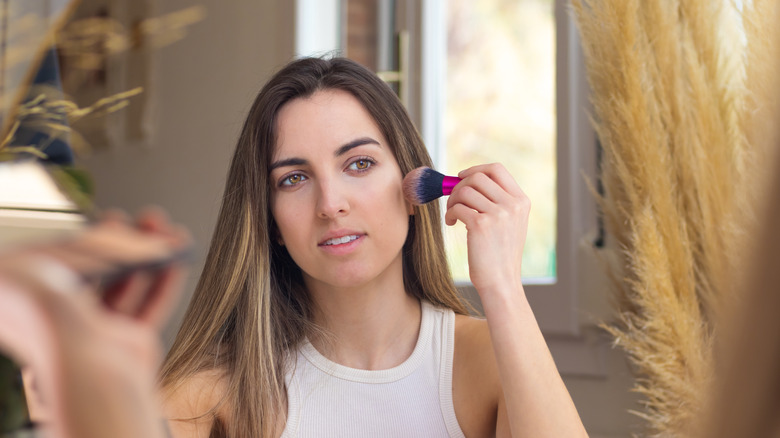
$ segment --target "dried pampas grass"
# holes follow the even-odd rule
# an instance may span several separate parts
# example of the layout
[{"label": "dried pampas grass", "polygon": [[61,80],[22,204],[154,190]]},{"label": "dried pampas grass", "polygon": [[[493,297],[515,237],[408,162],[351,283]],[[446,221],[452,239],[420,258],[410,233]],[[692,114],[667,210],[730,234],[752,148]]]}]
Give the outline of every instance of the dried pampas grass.
[{"label": "dried pampas grass", "polygon": [[86,70],[100,68],[108,57],[132,49],[140,50],[144,48],[157,49],[170,45],[186,37],[189,27],[205,19],[206,9],[202,6],[192,6],[167,14],[145,19],[135,24],[132,29],[126,29],[118,20],[106,17],[93,17],[78,19],[68,24],[57,36],[57,48],[60,55],[74,68]]},{"label": "dried pampas grass", "polygon": [[[64,140],[76,151],[85,152],[90,146],[77,131],[71,128],[72,124],[86,117],[100,117],[121,110],[129,105],[129,99],[140,94],[144,90],[140,87],[100,99],[88,107],[81,108],[72,101],[63,97],[51,97],[62,95],[59,90],[47,85],[33,87],[33,91],[37,96],[19,107],[16,114],[17,119],[7,135],[0,143],[0,162],[14,160],[21,154],[25,153],[44,159],[48,158],[43,151],[55,140]],[[26,127],[46,135],[46,141],[40,144],[17,146],[10,146],[21,124],[23,119]]]},{"label": "dried pampas grass", "polygon": [[738,290],[732,288],[750,223],[758,145],[763,141],[756,128],[764,124],[771,107],[765,102],[772,79],[773,37],[769,35],[777,7],[774,0],[756,0],[747,4],[741,13],[733,3],[698,0],[572,0],[582,39],[594,109],[594,124],[604,150],[603,177],[604,194],[599,200],[606,217],[607,228],[624,257],[624,271],[617,274],[619,323],[607,327],[617,344],[628,352],[637,373],[636,391],[643,395],[645,410],[637,413],[647,421],[650,436],[691,436],[694,420],[702,411],[713,372],[712,357],[714,326],[724,306]]}]

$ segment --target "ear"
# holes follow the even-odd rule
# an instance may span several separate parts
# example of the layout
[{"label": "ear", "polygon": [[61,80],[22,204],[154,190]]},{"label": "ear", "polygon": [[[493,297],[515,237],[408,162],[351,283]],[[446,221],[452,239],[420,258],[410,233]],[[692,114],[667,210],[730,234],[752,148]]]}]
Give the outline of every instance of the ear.
[{"label": "ear", "polygon": [[413,204],[407,201],[406,203],[407,205],[407,209],[408,215],[413,216],[414,216],[415,213],[414,206]]}]

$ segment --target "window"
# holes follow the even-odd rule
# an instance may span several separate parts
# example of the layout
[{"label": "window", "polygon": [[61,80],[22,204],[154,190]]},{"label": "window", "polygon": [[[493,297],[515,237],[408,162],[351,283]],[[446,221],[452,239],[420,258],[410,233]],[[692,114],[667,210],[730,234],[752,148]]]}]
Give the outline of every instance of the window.
[{"label": "window", "polygon": [[[555,105],[555,20],[552,0],[446,0],[446,43],[445,104],[442,112],[444,136],[439,146],[445,148],[437,166],[450,174],[477,164],[499,161],[509,170],[532,201],[533,207],[523,262],[523,275],[525,284],[547,284],[556,282],[556,128]],[[459,223],[453,227],[447,227],[447,248],[454,277],[458,283],[468,282],[468,272],[465,227]]]},{"label": "window", "polygon": [[[555,138],[554,152],[543,152],[538,155],[545,164],[554,156],[554,181],[545,176],[530,181],[523,171],[522,162],[513,173],[533,201],[532,216],[538,216],[530,225],[525,257],[534,258],[535,269],[524,266],[526,291],[542,330],[547,334],[578,335],[580,328],[578,309],[578,285],[589,276],[583,272],[583,257],[589,257],[592,238],[587,234],[596,228],[596,210],[593,198],[583,181],[582,174],[595,175],[595,136],[588,120],[588,89],[578,37],[565,0],[472,0],[426,0],[420,5],[421,73],[421,88],[427,95],[420,97],[422,134],[440,166],[448,167],[451,153],[447,146],[447,121],[440,115],[449,112],[446,101],[449,95],[441,84],[449,85],[456,82],[445,78],[458,74],[446,71],[459,61],[447,61],[451,54],[447,44],[459,42],[448,31],[448,18],[464,20],[475,30],[479,16],[500,22],[502,29],[492,32],[499,39],[489,49],[497,52],[493,56],[506,63],[509,69],[528,70],[517,74],[540,78],[542,83],[526,84],[521,86],[538,88],[551,87],[549,79],[554,78]],[[549,115],[551,102],[537,89],[536,96],[525,95],[524,99],[540,99],[526,106],[519,104],[519,115],[511,118],[527,117],[524,108],[535,108],[539,113],[530,117]],[[539,230],[539,223],[554,222],[554,238]],[[461,288],[466,296],[478,302],[477,294],[468,283],[462,283]],[[542,138],[549,135],[550,122],[540,122],[533,129],[538,129]],[[483,31],[474,30],[467,38],[484,42],[489,37]],[[518,53],[522,41],[530,41],[528,54]],[[535,243],[531,243],[532,233],[544,235]],[[546,208],[539,208],[540,202],[556,200]],[[492,160],[507,163],[498,152]],[[526,64],[538,62],[537,73]],[[542,190],[535,195],[531,192],[537,185]],[[466,6],[468,13],[458,9],[447,9]],[[478,71],[482,66],[467,66]],[[516,140],[532,144],[533,140]]]},{"label": "window", "polygon": [[[580,325],[578,310],[578,284],[584,279],[582,258],[591,256],[592,237],[587,234],[596,228],[595,201],[583,181],[582,174],[595,175],[595,136],[588,120],[587,85],[579,42],[565,0],[340,0],[336,17],[329,24],[320,19],[316,26],[305,29],[311,36],[323,28],[328,36],[338,32],[338,47],[332,47],[376,70],[396,88],[420,131],[439,169],[453,173],[476,162],[500,161],[511,170],[533,202],[532,220],[524,263],[526,291],[542,330],[547,334],[579,335]],[[478,297],[464,276],[463,251],[456,235],[450,239],[452,265],[464,295],[479,306]],[[516,86],[488,90],[494,79],[486,79],[487,71],[511,82],[516,69]],[[525,156],[507,158],[508,151],[530,153],[534,164]],[[469,119],[496,126],[466,126]],[[306,13],[300,9],[313,0],[298,0],[298,14]],[[514,106],[512,114],[504,114],[500,105]],[[459,43],[459,38],[473,47],[447,47]],[[472,72],[470,77],[462,76],[456,67]],[[456,30],[447,24],[462,20]],[[481,148],[489,146],[496,148],[483,154]],[[447,86],[461,94],[447,94]],[[484,57],[497,63],[488,67]],[[459,111],[462,122],[451,117]],[[452,33],[472,32],[461,36]]]}]

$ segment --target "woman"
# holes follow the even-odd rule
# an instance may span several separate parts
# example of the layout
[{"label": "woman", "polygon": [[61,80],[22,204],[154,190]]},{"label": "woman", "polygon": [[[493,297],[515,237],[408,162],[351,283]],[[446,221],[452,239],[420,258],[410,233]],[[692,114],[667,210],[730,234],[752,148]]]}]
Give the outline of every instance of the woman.
[{"label": "woman", "polygon": [[402,177],[415,167],[432,165],[430,158],[406,112],[392,91],[372,73],[347,59],[301,59],[286,66],[265,85],[252,106],[235,151],[214,236],[203,273],[176,340],[162,369],[162,383],[166,397],[165,408],[174,436],[474,436],[574,437],[586,434],[530,310],[519,276],[530,202],[501,165],[478,166],[459,173],[462,179],[447,201],[446,224],[462,221],[467,228],[470,277],[481,298],[488,321],[469,317],[450,277],[444,252],[438,203],[413,207],[402,198]]}]

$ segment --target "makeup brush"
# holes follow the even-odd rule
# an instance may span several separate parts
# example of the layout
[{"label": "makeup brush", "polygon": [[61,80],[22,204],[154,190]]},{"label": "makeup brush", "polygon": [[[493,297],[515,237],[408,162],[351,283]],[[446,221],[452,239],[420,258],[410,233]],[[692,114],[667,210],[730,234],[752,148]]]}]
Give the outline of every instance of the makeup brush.
[{"label": "makeup brush", "polygon": [[455,185],[461,181],[459,177],[447,176],[442,174],[428,167],[420,167],[411,171],[404,177],[403,184],[403,192],[406,199],[414,205],[421,205],[450,194]]}]

